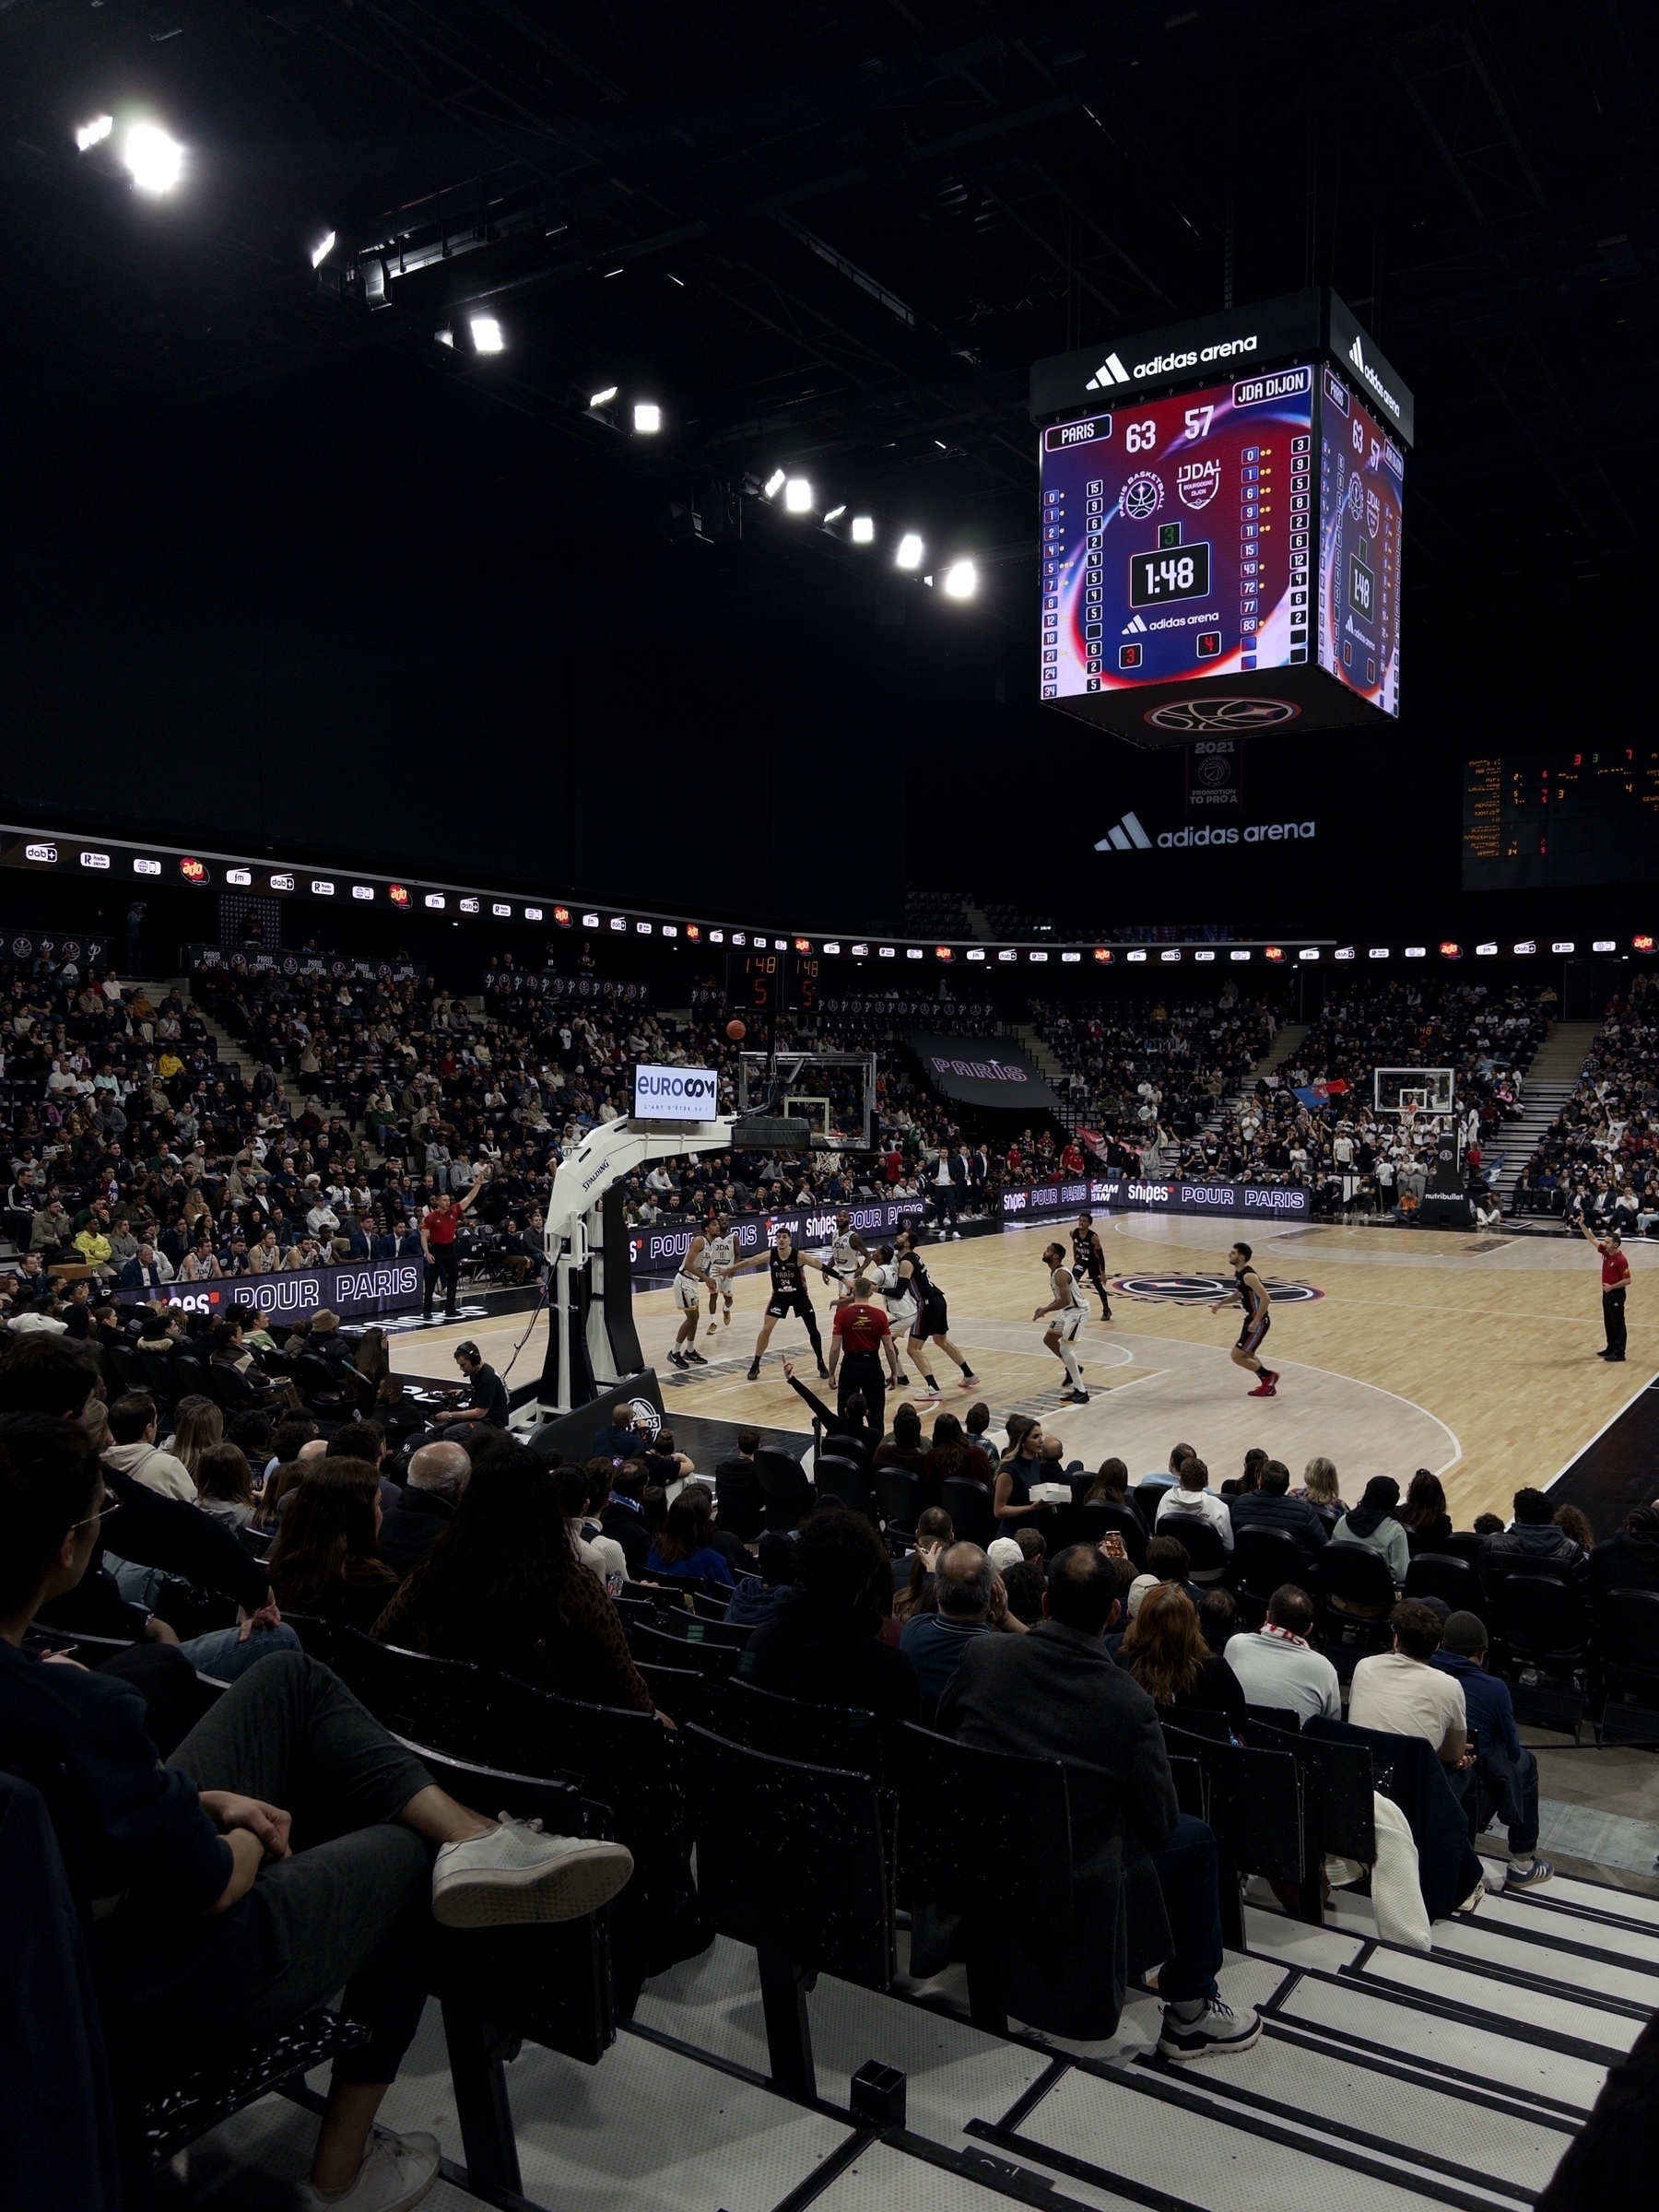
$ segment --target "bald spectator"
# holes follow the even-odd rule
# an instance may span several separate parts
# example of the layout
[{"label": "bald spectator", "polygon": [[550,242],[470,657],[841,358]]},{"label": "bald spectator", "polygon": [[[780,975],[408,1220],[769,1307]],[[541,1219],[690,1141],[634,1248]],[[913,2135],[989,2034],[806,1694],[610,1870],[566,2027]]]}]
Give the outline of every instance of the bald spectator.
[{"label": "bald spectator", "polygon": [[406,1485],[395,1506],[383,1515],[378,1544],[380,1555],[401,1576],[406,1576],[446,1530],[469,1477],[471,1464],[467,1453],[459,1442],[439,1441],[422,1446],[410,1459]]}]

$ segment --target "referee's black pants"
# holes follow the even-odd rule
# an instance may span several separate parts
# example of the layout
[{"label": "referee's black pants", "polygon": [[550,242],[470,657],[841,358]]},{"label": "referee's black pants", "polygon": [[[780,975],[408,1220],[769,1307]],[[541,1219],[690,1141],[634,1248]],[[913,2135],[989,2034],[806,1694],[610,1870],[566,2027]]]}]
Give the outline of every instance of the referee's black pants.
[{"label": "referee's black pants", "polygon": [[1602,1290],[1602,1302],[1607,1355],[1622,1360],[1626,1356],[1627,1332],[1625,1315],[1626,1286],[1620,1286]]},{"label": "referee's black pants", "polygon": [[886,1384],[883,1364],[878,1355],[872,1352],[853,1352],[844,1357],[838,1369],[838,1411],[844,1415],[849,1397],[855,1394],[863,1394],[869,1415],[872,1434],[878,1441],[885,1434],[885,1405]]}]

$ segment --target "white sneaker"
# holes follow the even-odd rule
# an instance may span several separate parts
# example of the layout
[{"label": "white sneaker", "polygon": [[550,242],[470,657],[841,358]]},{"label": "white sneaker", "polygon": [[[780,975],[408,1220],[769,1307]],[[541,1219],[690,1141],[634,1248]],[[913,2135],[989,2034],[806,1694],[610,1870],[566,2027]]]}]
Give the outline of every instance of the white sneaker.
[{"label": "white sneaker", "polygon": [[436,2136],[423,2133],[400,2135],[377,2128],[371,2135],[363,2160],[354,2182],[342,2191],[322,2192],[307,2183],[300,2184],[297,2201],[302,2212],[321,2212],[324,2207],[344,2207],[346,2212],[407,2212],[426,2197],[439,2176],[441,2152]]},{"label": "white sneaker", "polygon": [[1259,2017],[1251,2007],[1239,2014],[1217,1996],[1192,2021],[1183,2021],[1173,2005],[1165,2004],[1158,2052],[1175,2062],[1246,2051],[1258,2041],[1262,2031]]},{"label": "white sneaker", "polygon": [[539,1820],[522,1821],[502,1814],[500,1827],[482,1837],[441,1846],[433,1870],[432,1912],[441,1925],[468,1928],[568,1921],[594,1912],[617,1895],[634,1871],[631,1853],[619,1843],[544,1834]]}]

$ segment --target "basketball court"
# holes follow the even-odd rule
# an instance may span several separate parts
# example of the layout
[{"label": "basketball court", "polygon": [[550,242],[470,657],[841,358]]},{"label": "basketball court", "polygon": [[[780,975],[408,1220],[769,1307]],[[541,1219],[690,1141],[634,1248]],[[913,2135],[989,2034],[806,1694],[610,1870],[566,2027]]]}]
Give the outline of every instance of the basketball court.
[{"label": "basketball court", "polygon": [[[928,1268],[949,1300],[951,1335],[982,1379],[978,1392],[961,1391],[947,1360],[937,1370],[947,1406],[959,1411],[982,1394],[999,1419],[1014,1409],[1033,1413],[1088,1465],[1116,1453],[1135,1477],[1163,1466],[1176,1440],[1193,1443],[1219,1484],[1257,1444],[1300,1471],[1316,1453],[1334,1459],[1348,1499],[1375,1473],[1406,1482],[1419,1465],[1441,1474],[1458,1525],[1488,1510],[1507,1514],[1517,1487],[1552,1482],[1652,1380],[1659,1364],[1659,1311],[1643,1292],[1659,1255],[1633,1243],[1629,1359],[1623,1369],[1602,1362],[1597,1257],[1582,1241],[1376,1229],[1211,1223],[1201,1237],[1191,1224],[1137,1213],[1100,1218],[1115,1321],[1105,1326],[1093,1308],[1079,1347],[1092,1403],[1061,1406],[1064,1373],[1030,1317],[1048,1295],[1041,1249],[1068,1224],[1044,1225],[926,1247]],[[793,1357],[809,1387],[820,1388],[800,1324],[780,1324],[758,1383],[745,1381],[765,1300],[762,1277],[738,1277],[733,1327],[698,1341],[712,1366],[681,1377],[665,1361],[678,1317],[667,1288],[639,1292],[634,1306],[643,1353],[656,1368],[671,1421],[678,1413],[806,1434],[810,1413],[783,1382],[782,1357]],[[1282,1376],[1276,1399],[1249,1398],[1250,1378],[1228,1359],[1241,1316],[1214,1310],[1234,1230],[1253,1243],[1256,1265],[1276,1294],[1266,1357]],[[452,1344],[467,1335],[501,1370],[524,1332],[524,1315],[413,1334],[395,1344],[398,1371],[456,1380]],[[538,1318],[512,1374],[514,1386],[539,1374],[546,1324]],[[831,1309],[830,1286],[811,1281],[821,1326]]]}]

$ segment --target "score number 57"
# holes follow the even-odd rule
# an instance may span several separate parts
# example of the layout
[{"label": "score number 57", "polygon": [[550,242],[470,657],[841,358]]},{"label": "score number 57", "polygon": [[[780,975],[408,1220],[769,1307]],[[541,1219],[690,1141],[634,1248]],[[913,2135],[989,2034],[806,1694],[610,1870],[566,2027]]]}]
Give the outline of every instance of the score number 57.
[{"label": "score number 57", "polygon": [[[1124,439],[1125,450],[1131,453],[1155,451],[1158,440],[1158,426],[1155,418],[1131,423],[1126,426]],[[1184,410],[1184,435],[1189,441],[1198,441],[1207,434],[1215,410],[1212,403]]]}]

